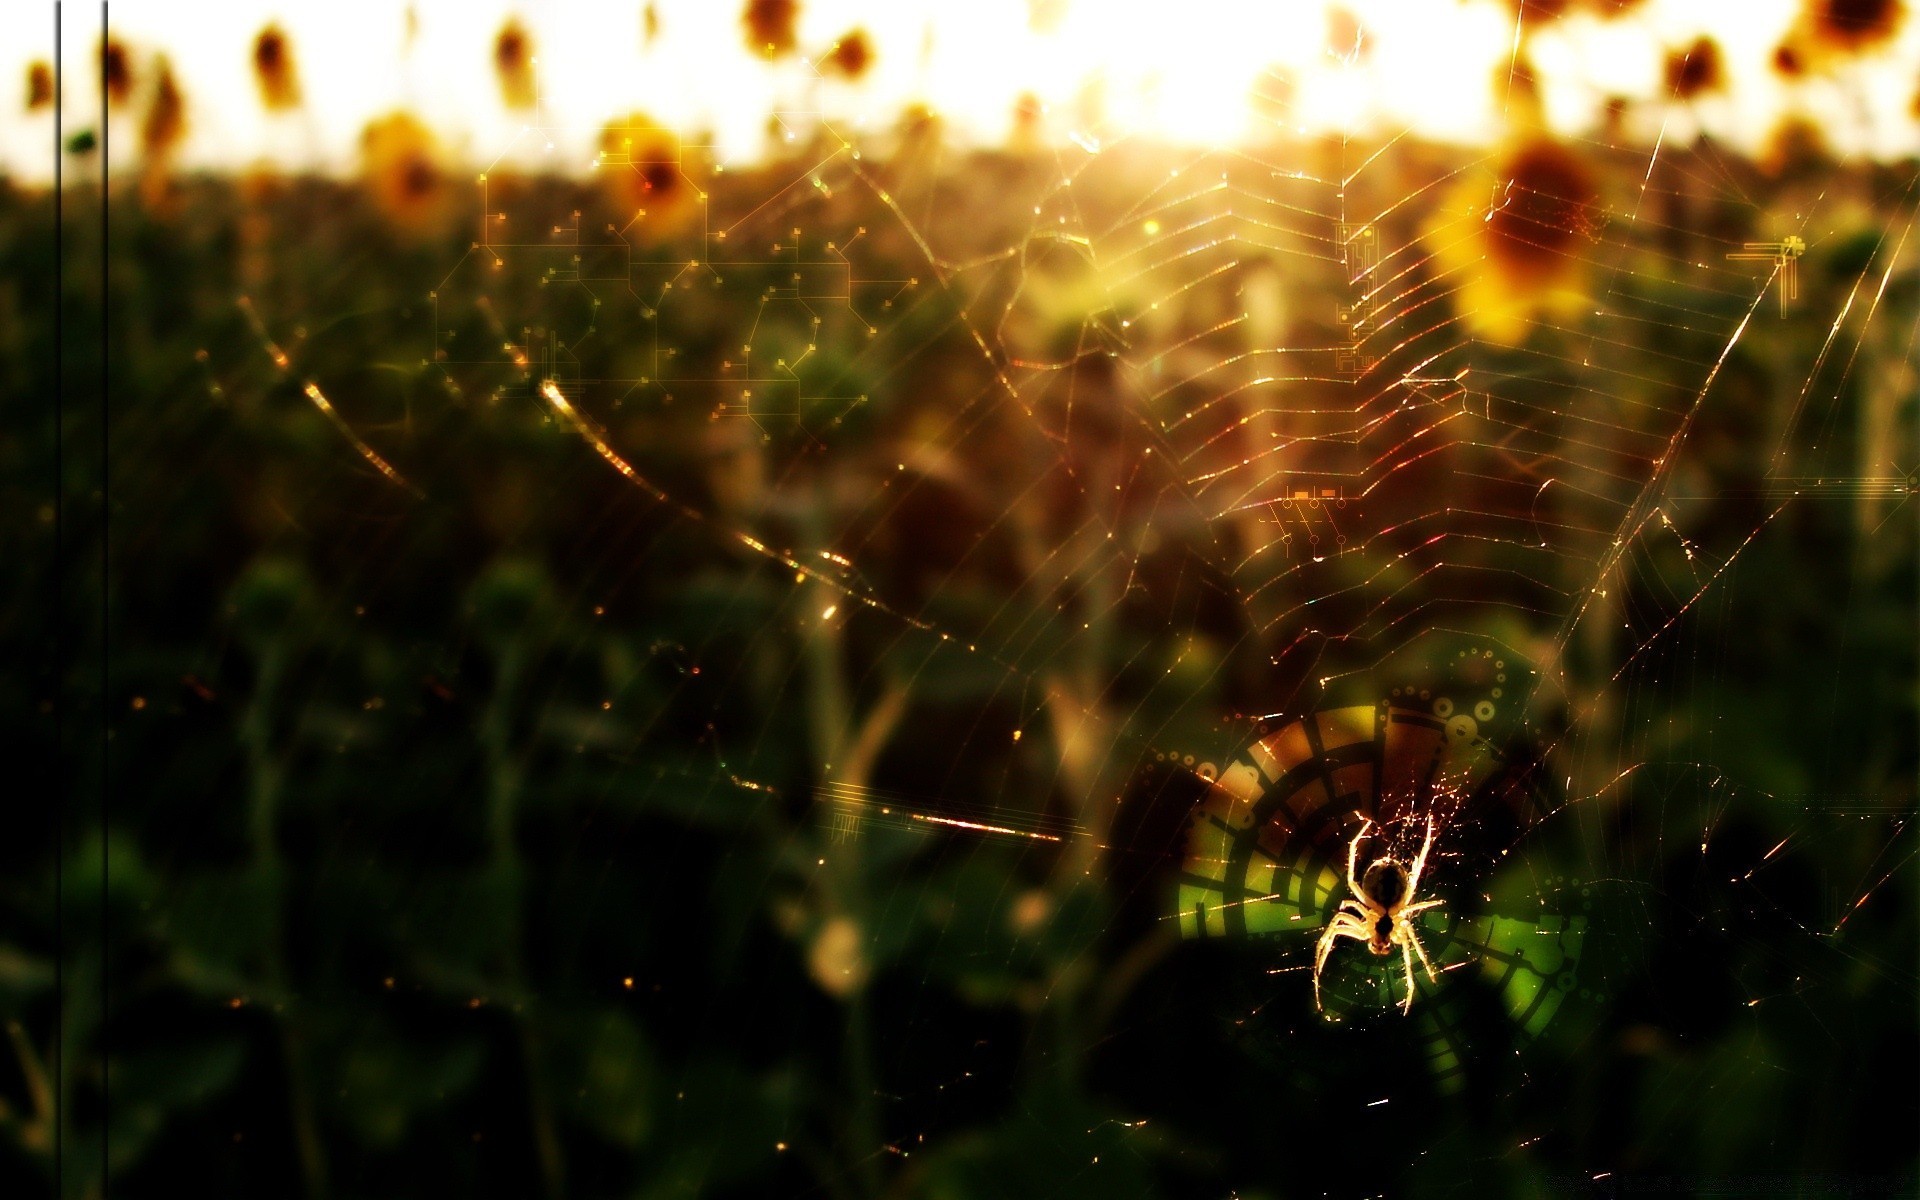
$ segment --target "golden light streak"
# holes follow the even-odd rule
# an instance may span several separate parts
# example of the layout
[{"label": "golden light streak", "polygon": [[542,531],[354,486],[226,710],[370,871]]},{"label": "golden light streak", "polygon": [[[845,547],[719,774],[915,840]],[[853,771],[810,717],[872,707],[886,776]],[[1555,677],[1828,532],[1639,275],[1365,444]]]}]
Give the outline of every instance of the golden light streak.
[{"label": "golden light streak", "polygon": [[1056,843],[1062,841],[1060,837],[1041,833],[1022,831],[1003,826],[998,826],[959,819],[917,814],[911,814],[913,820],[976,831],[1028,838],[1029,839]]},{"label": "golden light streak", "polygon": [[595,451],[598,455],[619,473],[662,503],[674,503],[668,495],[644,477],[616,452],[599,429],[572,406],[555,382],[548,378],[538,385],[539,393],[549,404]]},{"label": "golden light streak", "polygon": [[[692,521],[716,526],[737,543],[794,571],[797,581],[816,581],[850,601],[856,602],[923,632],[939,632],[932,624],[893,609],[872,596],[855,591],[839,580],[804,562],[792,553],[776,550],[742,530],[732,528],[689,504],[674,499],[633,467],[612,446],[602,430],[570,403],[554,380],[545,378],[535,387],[539,395],[612,468],[652,498]],[[978,653],[978,647],[968,644],[969,651]],[[942,640],[950,640],[950,636],[941,632]]]},{"label": "golden light streak", "polygon": [[[302,385],[302,391],[319,411],[379,473],[417,498],[425,495],[378,453],[345,421],[315,382],[308,380]],[[240,296],[237,303],[281,377],[291,375],[290,357],[268,334],[249,297]]]},{"label": "golden light streak", "polygon": [[321,413],[329,419],[367,461],[392,482],[418,497],[423,495],[356,433],[353,429],[337,412],[316,384],[310,381],[305,384],[303,391]]}]

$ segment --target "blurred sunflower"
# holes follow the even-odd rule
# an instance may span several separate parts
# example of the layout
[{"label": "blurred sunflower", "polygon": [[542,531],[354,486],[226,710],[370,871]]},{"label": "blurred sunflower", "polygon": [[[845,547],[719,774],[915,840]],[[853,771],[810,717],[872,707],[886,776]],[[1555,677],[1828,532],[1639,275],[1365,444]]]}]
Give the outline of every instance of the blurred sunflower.
[{"label": "blurred sunflower", "polygon": [[186,134],[185,102],[168,60],[162,56],[155,61],[155,84],[154,93],[142,123],[141,138],[142,149],[149,158],[164,158],[172,154]]},{"label": "blurred sunflower", "polygon": [[1758,158],[1758,164],[1764,173],[1775,179],[1803,178],[1827,169],[1832,163],[1832,155],[1824,134],[1818,124],[1805,116],[1790,115],[1783,118],[1770,132]]},{"label": "blurred sunflower", "polygon": [[25,107],[29,112],[52,106],[54,89],[52,68],[45,60],[37,60],[29,64],[27,71],[27,82]]},{"label": "blurred sunflower", "polygon": [[872,65],[874,53],[870,39],[863,29],[854,29],[842,37],[820,63],[825,72],[856,83],[864,77]]},{"label": "blurred sunflower", "polygon": [[448,190],[446,176],[438,161],[438,148],[431,132],[415,117],[401,110],[370,122],[361,137],[363,179],[377,208],[394,227],[418,234],[436,226],[447,211]]},{"label": "blurred sunflower", "polygon": [[646,230],[657,236],[667,236],[684,230],[697,220],[705,196],[686,174],[681,142],[676,136],[639,112],[609,122],[602,130],[597,170],[608,195],[628,221],[643,217]]},{"label": "blurred sunflower", "polygon": [[278,25],[268,24],[255,37],[252,52],[253,71],[263,107],[270,111],[284,111],[300,107],[302,95],[290,40]]},{"label": "blurred sunflower", "polygon": [[1521,342],[1540,314],[1569,315],[1585,307],[1586,244],[1596,232],[1599,192],[1594,171],[1567,146],[1538,133],[1520,142],[1499,164],[1489,201],[1484,175],[1459,183],[1422,234],[1438,273],[1453,290],[1460,321],[1475,335],[1504,344]]},{"label": "blurred sunflower", "polygon": [[538,91],[532,63],[533,51],[531,37],[517,19],[509,18],[496,36],[494,47],[494,63],[503,101],[508,109],[527,110],[536,106]]},{"label": "blurred sunflower", "polygon": [[1691,100],[1705,93],[1721,90],[1725,86],[1726,74],[1719,46],[1712,38],[1701,36],[1685,49],[1668,51],[1665,64],[1665,87],[1670,98],[1683,101]]},{"label": "blurred sunflower", "polygon": [[1808,0],[1800,18],[1800,27],[1811,47],[1830,56],[1850,56],[1881,48],[1890,43],[1898,32],[1905,16],[1904,0]]},{"label": "blurred sunflower", "polygon": [[140,180],[141,196],[150,208],[160,208],[169,198],[172,159],[187,132],[186,104],[168,60],[161,56],[155,62],[155,83],[154,92],[141,124],[141,144],[143,159]]},{"label": "blurred sunflower", "polygon": [[747,47],[751,53],[770,61],[792,53],[797,43],[798,0],[748,0],[742,16]]},{"label": "blurred sunflower", "polygon": [[1776,77],[1793,82],[1816,70],[1826,72],[1842,69],[1859,58],[1891,46],[1903,25],[1907,14],[1903,0],[1803,0],[1802,9],[1771,55],[1771,67]]},{"label": "blurred sunflower", "polygon": [[99,62],[102,86],[107,96],[109,106],[115,108],[125,107],[130,101],[134,85],[134,77],[130,53],[125,45],[118,40],[109,38],[102,44]]}]

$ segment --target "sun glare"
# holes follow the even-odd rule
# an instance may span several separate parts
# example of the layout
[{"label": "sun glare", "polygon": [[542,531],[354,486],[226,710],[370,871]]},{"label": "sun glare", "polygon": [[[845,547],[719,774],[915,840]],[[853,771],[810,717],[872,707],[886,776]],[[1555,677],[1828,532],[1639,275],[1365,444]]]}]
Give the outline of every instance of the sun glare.
[{"label": "sun glare", "polygon": [[[760,13],[792,51],[754,53],[744,5],[706,0],[662,0],[655,4],[343,0],[322,6],[207,0],[187,8],[154,0],[115,0],[110,15],[134,91],[152,87],[152,64],[164,55],[186,98],[187,130],[175,158],[181,168],[241,169],[255,164],[350,173],[367,123],[399,108],[416,114],[454,155],[480,168],[496,162],[571,172],[588,168],[607,119],[641,110],[682,136],[711,144],[722,162],[747,162],[823,128],[853,137],[887,131],[916,108],[938,114],[949,137],[987,146],[1033,136],[1054,147],[1140,137],[1190,144],[1242,145],[1279,136],[1404,134],[1453,143],[1498,145],[1513,129],[1516,75],[1540,79],[1539,116],[1560,135],[1599,131],[1609,112],[1634,114],[1624,132],[1649,141],[1708,133],[1741,150],[1759,150],[1783,119],[1812,120],[1839,153],[1900,157],[1920,146],[1913,106],[1920,22],[1893,22],[1870,39],[1839,45],[1798,0],[1706,4],[1653,0],[1618,11],[1574,5],[1552,18],[1496,0],[1154,1],[981,0],[969,5],[802,0]],[[31,180],[50,175],[51,106],[11,106],[0,124],[0,172]],[[77,36],[70,8],[61,91],[69,130],[97,121],[95,37]],[[23,11],[4,19],[0,72],[24,90],[51,42]],[[1717,48],[1713,87],[1672,90],[1672,63],[1703,42]],[[1789,74],[1776,68],[1783,53],[1802,68]],[[542,54],[568,69],[541,70]]]}]

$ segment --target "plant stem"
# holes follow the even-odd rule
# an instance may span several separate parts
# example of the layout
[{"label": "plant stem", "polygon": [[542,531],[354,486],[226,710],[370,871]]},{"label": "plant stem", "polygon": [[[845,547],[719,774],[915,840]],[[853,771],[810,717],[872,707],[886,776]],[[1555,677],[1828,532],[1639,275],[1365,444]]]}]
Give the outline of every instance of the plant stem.
[{"label": "plant stem", "polygon": [[544,1196],[559,1197],[564,1187],[565,1163],[543,1070],[544,1057],[535,1025],[534,1002],[525,973],[526,915],[526,888],[516,837],[516,812],[525,776],[524,753],[513,752],[513,718],[525,671],[524,647],[517,637],[504,648],[498,661],[495,687],[479,731],[487,764],[488,786],[487,828],[493,868],[512,895],[512,929],[502,948],[507,984],[526,1010],[516,1016],[516,1046],[527,1083],[529,1133],[540,1168]]},{"label": "plant stem", "polygon": [[[811,612],[820,615],[804,641],[808,670],[810,730],[821,791],[834,778],[862,794],[870,779],[872,766],[892,727],[905,711],[905,689],[895,689],[879,702],[862,729],[856,730],[843,664],[840,628],[827,614],[841,600],[825,582],[817,580],[807,590]],[[883,1191],[878,1154],[883,1139],[873,1100],[878,1087],[864,979],[847,996],[846,1064],[851,1090],[848,1114],[849,1155],[869,1196]],[[868,910],[858,822],[829,850],[825,901],[828,911],[848,916],[864,934],[868,928]],[[820,795],[815,803],[833,803],[830,796]]]},{"label": "plant stem", "polygon": [[308,1086],[310,1077],[304,1043],[298,1029],[298,1005],[292,990],[286,958],[286,911],[289,888],[285,883],[277,845],[277,809],[285,774],[284,756],[274,746],[273,718],[285,664],[285,649],[276,641],[262,652],[255,695],[242,722],[241,739],[247,754],[249,781],[248,823],[254,868],[275,896],[270,908],[272,927],[265,948],[264,974],[276,1002],[281,1006],[279,1025],[281,1046],[289,1087],[288,1115],[307,1197],[322,1198],[328,1193],[325,1158]]}]

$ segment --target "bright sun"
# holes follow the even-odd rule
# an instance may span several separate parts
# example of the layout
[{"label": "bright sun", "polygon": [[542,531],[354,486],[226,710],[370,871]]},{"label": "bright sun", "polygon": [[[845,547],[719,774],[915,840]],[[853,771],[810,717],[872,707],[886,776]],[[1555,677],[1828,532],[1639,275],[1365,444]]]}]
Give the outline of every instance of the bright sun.
[{"label": "bright sun", "polygon": [[[1464,144],[1495,142],[1512,123],[1511,67],[1524,61],[1539,81],[1538,118],[1565,135],[1596,132],[1611,100],[1644,115],[1626,134],[1649,142],[1710,132],[1733,147],[1755,148],[1789,112],[1816,120],[1840,153],[1900,157],[1920,146],[1912,109],[1920,24],[1910,20],[1892,43],[1836,72],[1783,83],[1768,64],[1797,17],[1797,0],[1645,0],[1614,16],[1577,11],[1532,31],[1517,28],[1512,0],[980,0],[964,5],[918,0],[802,0],[792,55],[771,63],[747,51],[739,4],[724,0],[510,3],[505,0],[342,0],[321,6],[256,0],[114,0],[111,24],[142,62],[164,53],[188,98],[188,132],[180,164],[234,168],[262,160],[286,167],[346,169],[367,122],[399,106],[413,110],[478,166],[501,159],[574,171],[592,161],[595,136],[612,114],[639,110],[686,135],[711,138],[723,160],[752,161],[787,134],[802,138],[821,122],[851,134],[887,128],[916,104],[938,112],[955,138],[991,145],[1006,140],[1024,108],[1030,133],[1062,146],[1142,136],[1191,144],[1240,144],[1277,135],[1408,135]],[[285,29],[301,70],[305,104],[291,116],[263,112],[250,68],[251,39],[270,21]],[[69,129],[97,120],[91,55],[98,38],[98,10],[66,5],[63,92]],[[1721,94],[1666,106],[1665,56],[1705,35],[1719,44],[1728,68]],[[10,107],[0,125],[0,171],[30,180],[51,174],[51,116]],[[494,38],[510,18],[529,32],[540,102],[531,112],[508,109],[493,71]],[[24,80],[32,62],[51,57],[52,21],[29,5],[0,18],[0,79]],[[872,50],[855,80],[818,67],[855,30]]]}]

